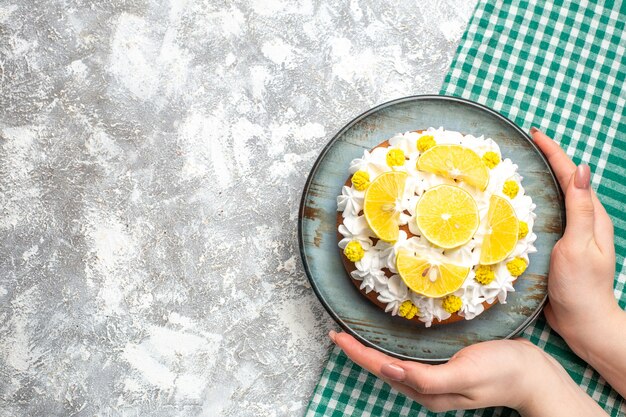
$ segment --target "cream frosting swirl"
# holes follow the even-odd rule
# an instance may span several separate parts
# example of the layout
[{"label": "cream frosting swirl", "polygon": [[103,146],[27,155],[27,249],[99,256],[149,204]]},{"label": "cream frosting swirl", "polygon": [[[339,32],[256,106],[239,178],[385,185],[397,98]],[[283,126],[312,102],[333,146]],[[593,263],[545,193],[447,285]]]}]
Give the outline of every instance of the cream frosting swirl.
[{"label": "cream frosting swirl", "polygon": [[[411,132],[396,135],[389,140],[390,147],[365,150],[362,157],[353,160],[348,170],[352,174],[359,170],[367,172],[372,179],[384,172],[395,170],[407,172],[409,176],[405,188],[405,194],[401,200],[402,214],[399,224],[406,225],[413,236],[409,237],[402,230],[397,241],[392,244],[378,240],[373,245],[376,236],[369,227],[362,213],[364,192],[348,186],[342,187],[341,195],[337,197],[338,211],[342,212],[343,221],[337,229],[343,237],[339,242],[339,247],[343,250],[350,241],[357,240],[364,249],[364,257],[355,263],[356,269],[350,275],[356,280],[361,282],[360,287],[367,293],[374,291],[378,294],[377,299],[386,305],[385,310],[395,316],[402,302],[409,300],[419,308],[419,318],[428,328],[435,320],[444,321],[452,315],[443,308],[441,298],[428,298],[411,291],[397,274],[395,260],[399,249],[404,248],[423,254],[431,259],[445,261],[472,268],[464,283],[454,294],[462,300],[462,306],[458,314],[469,321],[485,311],[483,303],[506,302],[507,294],[514,291],[513,283],[516,278],[507,270],[506,263],[517,256],[529,263],[528,255],[536,251],[534,244],[537,237],[532,231],[536,217],[534,204],[523,188],[521,175],[517,171],[519,167],[508,158],[503,159],[498,144],[490,138],[477,137],[443,129],[430,128],[421,133]],[[417,201],[424,191],[440,184],[451,184],[459,186],[469,192],[476,201],[481,221],[478,230],[469,242],[457,248],[444,250],[433,245],[422,237],[415,220],[415,209]],[[517,195],[510,200],[518,219],[528,224],[528,234],[519,240],[510,256],[493,267],[495,279],[486,286],[475,281],[475,267],[479,264],[480,248],[487,231],[487,216],[490,196],[495,195],[504,196],[502,189],[506,180],[513,180],[520,186]],[[485,191],[430,173],[417,170],[416,163],[420,154],[416,142],[424,135],[432,136],[437,144],[458,144],[470,148],[480,156],[493,151],[502,159],[490,172],[489,183]],[[404,165],[391,167],[386,162],[387,151],[394,148],[401,149],[408,159]],[[386,270],[392,275],[387,277]]]}]

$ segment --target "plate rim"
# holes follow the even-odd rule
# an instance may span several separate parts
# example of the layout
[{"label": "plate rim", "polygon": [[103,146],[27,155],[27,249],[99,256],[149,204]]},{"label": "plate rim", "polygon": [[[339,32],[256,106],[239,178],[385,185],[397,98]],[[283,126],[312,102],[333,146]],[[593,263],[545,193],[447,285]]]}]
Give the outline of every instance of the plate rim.
[{"label": "plate rim", "polygon": [[[565,217],[564,196],[555,174],[546,157],[526,132],[510,119],[498,112],[480,103],[463,98],[449,95],[428,94],[406,96],[390,100],[377,105],[359,114],[337,131],[320,152],[309,173],[302,192],[298,213],[298,222],[297,229],[300,258],[307,278],[316,296],[326,311],[342,329],[366,346],[373,348],[390,356],[398,359],[416,361],[431,364],[438,364],[448,362],[452,357],[434,359],[405,355],[401,353],[394,352],[364,338],[344,322],[334,311],[321,293],[312,275],[305,253],[304,245],[303,226],[306,199],[313,179],[318,170],[321,163],[329,151],[342,135],[360,121],[384,108],[397,104],[410,101],[434,100],[458,102],[487,112],[504,122],[520,134],[540,156],[549,172],[558,194],[558,202],[561,213],[562,228],[564,231],[566,221]],[[518,335],[528,327],[541,313],[547,301],[548,295],[547,290],[545,295],[533,313],[513,331],[502,340],[510,339]]]}]

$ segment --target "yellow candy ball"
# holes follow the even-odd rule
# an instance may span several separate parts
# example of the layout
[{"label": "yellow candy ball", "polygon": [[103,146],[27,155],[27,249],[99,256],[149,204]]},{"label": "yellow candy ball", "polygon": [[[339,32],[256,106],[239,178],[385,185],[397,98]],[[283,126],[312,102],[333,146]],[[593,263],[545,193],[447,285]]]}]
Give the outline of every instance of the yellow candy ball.
[{"label": "yellow candy ball", "polygon": [[497,153],[492,151],[487,151],[482,157],[482,159],[485,164],[488,168],[492,169],[496,166],[501,162],[501,158],[500,157]]},{"label": "yellow candy ball", "polygon": [[422,153],[434,146],[436,145],[436,141],[435,141],[433,136],[431,135],[427,135],[420,137],[417,142],[417,148],[420,153]]},{"label": "yellow candy ball", "polygon": [[519,191],[519,184],[514,180],[506,180],[504,184],[502,191],[505,195],[512,199],[515,198]]},{"label": "yellow candy ball", "polygon": [[448,295],[443,299],[442,306],[444,310],[451,314],[456,312],[460,310],[462,306],[462,301],[460,297],[453,295]]},{"label": "yellow candy ball", "polygon": [[519,221],[519,226],[518,239],[522,239],[527,236],[528,232],[529,232],[529,228],[527,223],[523,221]]},{"label": "yellow candy ball", "polygon": [[405,318],[409,320],[414,318],[416,315],[419,316],[419,308],[413,304],[410,300],[405,300],[400,306],[398,311],[398,315]]},{"label": "yellow candy ball", "polygon": [[517,257],[512,260],[508,262],[507,262],[506,266],[508,270],[513,277],[517,277],[523,274],[527,267],[527,265],[526,261],[522,258]]},{"label": "yellow candy ball", "polygon": [[495,277],[495,274],[492,267],[489,265],[480,265],[476,268],[475,275],[475,280],[481,284],[487,285],[494,281]]},{"label": "yellow candy ball", "polygon": [[387,165],[391,167],[398,166],[403,166],[405,162],[405,157],[404,152],[400,149],[391,149],[387,152],[386,157],[386,161]]},{"label": "yellow candy ball", "polygon": [[363,258],[365,252],[360,242],[354,240],[349,242],[345,248],[344,251],[345,256],[352,262],[357,262]]},{"label": "yellow candy ball", "polygon": [[370,176],[368,172],[359,170],[352,175],[351,181],[354,188],[360,191],[365,190],[369,186],[370,182]]}]

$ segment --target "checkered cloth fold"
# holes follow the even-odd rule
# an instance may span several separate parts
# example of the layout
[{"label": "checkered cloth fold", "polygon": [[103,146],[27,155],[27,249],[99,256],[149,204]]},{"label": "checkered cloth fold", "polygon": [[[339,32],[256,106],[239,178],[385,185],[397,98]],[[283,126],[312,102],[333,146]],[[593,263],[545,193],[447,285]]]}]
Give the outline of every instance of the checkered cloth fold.
[{"label": "checkered cloth fold", "polygon": [[[461,42],[441,90],[442,94],[455,95],[479,102],[504,114],[526,130],[535,125],[558,141],[576,163],[586,162],[593,171],[592,183],[614,223],[617,258],[617,272],[615,280],[615,294],[622,308],[626,307],[626,217],[624,210],[626,199],[626,87],[624,83],[626,71],[626,1],[558,1],[480,0]],[[391,389],[375,377],[354,364],[338,349],[334,348],[311,399],[306,416],[364,415],[387,416],[437,416]],[[571,352],[562,339],[549,328],[544,319],[540,318],[524,332],[524,336],[556,358],[579,384],[612,416],[626,416],[626,402],[593,370]],[[515,411],[503,408],[491,408],[484,410],[449,412],[445,416],[501,416],[518,415]]]}]

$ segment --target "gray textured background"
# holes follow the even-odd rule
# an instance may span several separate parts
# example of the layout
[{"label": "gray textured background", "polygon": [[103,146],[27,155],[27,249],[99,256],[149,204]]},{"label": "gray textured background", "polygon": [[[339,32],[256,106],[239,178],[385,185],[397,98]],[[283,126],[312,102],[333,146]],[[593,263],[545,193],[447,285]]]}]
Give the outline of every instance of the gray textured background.
[{"label": "gray textured background", "polygon": [[167,2],[70,0],[42,2],[9,0],[0,3],[0,393],[0,415],[229,415],[262,416],[302,414],[324,363],[329,344],[325,333],[334,325],[315,298],[302,271],[297,248],[296,221],[301,188],[319,150],[340,127],[357,114],[380,102],[408,94],[437,92],[476,1],[400,1],[396,2],[290,0]]}]

